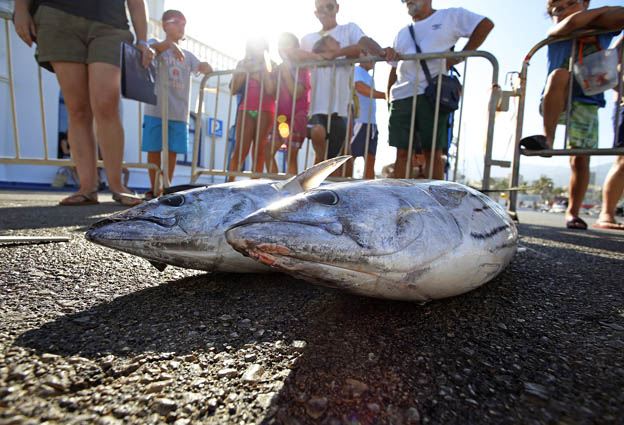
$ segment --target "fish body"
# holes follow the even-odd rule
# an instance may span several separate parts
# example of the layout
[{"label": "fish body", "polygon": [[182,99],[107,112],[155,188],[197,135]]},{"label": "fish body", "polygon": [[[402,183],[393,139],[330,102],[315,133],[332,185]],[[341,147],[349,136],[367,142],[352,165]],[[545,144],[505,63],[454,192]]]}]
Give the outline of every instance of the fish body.
[{"label": "fish body", "polygon": [[389,179],[331,184],[277,201],[232,226],[226,233],[227,241],[236,249],[260,262],[311,282],[367,296],[397,300],[424,301],[453,296],[469,291],[492,279],[504,269],[516,251],[518,237],[516,227],[503,208],[482,193],[468,187],[450,182]]},{"label": "fish body", "polygon": [[268,267],[241,255],[227,244],[224,234],[228,227],[271,202],[319,185],[330,174],[350,157],[339,157],[319,164],[286,181],[262,180],[251,180],[207,186],[170,194],[118,213],[95,223],[86,234],[87,239],[95,243],[145,258],[162,270],[165,264],[213,272],[256,272],[269,271]]}]

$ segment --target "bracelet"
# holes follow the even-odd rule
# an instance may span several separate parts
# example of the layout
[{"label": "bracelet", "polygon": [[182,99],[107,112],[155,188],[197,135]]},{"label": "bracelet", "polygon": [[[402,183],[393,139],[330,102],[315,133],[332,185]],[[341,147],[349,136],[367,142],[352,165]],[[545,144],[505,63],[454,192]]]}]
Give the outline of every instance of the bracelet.
[{"label": "bracelet", "polygon": [[139,40],[135,43],[138,45],[143,45],[149,48],[150,48],[149,42],[148,44],[145,40]]}]

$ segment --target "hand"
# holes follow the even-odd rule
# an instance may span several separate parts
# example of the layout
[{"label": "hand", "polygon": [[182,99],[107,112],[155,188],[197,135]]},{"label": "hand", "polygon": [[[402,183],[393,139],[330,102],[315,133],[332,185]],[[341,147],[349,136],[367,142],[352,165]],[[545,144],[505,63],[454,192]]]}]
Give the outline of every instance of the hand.
[{"label": "hand", "polygon": [[456,57],[454,58],[447,58],[446,61],[446,67],[447,71],[451,69],[454,66],[462,62],[463,60],[463,58]]},{"label": "hand", "polygon": [[16,31],[19,37],[30,47],[32,46],[33,42],[36,37],[36,28],[32,18],[28,12],[28,11],[17,8],[16,7],[14,17],[14,23]]},{"label": "hand", "polygon": [[138,44],[137,47],[142,53],[142,66],[145,68],[149,67],[148,66],[155,57],[156,56],[155,51],[151,48],[144,44]]},{"label": "hand", "polygon": [[394,62],[397,60],[398,56],[397,52],[392,48],[390,47],[386,47],[388,48],[383,49],[384,53],[382,56],[388,62]]},{"label": "hand", "polygon": [[169,44],[169,48],[175,58],[176,59],[183,62],[185,58],[185,54],[184,53],[177,44],[171,41],[167,44]]}]

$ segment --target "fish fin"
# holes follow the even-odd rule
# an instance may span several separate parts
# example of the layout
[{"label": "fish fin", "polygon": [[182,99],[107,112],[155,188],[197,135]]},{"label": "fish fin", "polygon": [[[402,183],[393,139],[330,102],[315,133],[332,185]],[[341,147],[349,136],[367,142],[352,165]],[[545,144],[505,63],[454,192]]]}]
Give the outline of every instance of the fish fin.
[{"label": "fish fin", "polygon": [[150,264],[156,268],[159,272],[163,272],[167,266],[167,264],[154,261],[149,261]]},{"label": "fish fin", "polygon": [[296,176],[282,182],[276,184],[275,188],[280,192],[291,193],[289,194],[299,193],[317,187],[333,172],[347,161],[352,158],[350,155],[345,155],[327,160],[308,168]]}]

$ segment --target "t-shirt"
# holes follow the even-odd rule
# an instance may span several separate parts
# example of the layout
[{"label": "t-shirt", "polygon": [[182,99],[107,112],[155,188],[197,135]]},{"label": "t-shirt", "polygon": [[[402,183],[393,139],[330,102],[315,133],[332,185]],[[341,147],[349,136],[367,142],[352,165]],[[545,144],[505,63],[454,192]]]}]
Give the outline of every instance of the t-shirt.
[{"label": "t-shirt", "polygon": [[[416,40],[423,53],[443,52],[449,51],[461,37],[470,37],[477,26],[485,17],[461,8],[449,8],[435,11],[432,15],[423,20],[412,23]],[[397,68],[397,80],[390,90],[391,101],[408,98],[414,96],[414,82],[418,72],[418,87],[417,94],[423,94],[428,84],[425,74],[419,61],[409,60],[391,64]],[[417,53],[414,42],[410,34],[409,28],[407,26],[400,30],[395,39],[393,47],[399,55],[408,55]],[[432,77],[438,76],[440,68],[440,59],[431,59],[426,62]]]},{"label": "t-shirt", "polygon": [[[335,112],[341,116],[346,117],[351,94],[349,81],[350,83],[351,65],[336,67],[335,78],[334,84],[332,86],[332,66],[319,68],[312,72],[312,88],[313,94],[311,95],[313,103],[310,106],[311,114],[331,114]],[[314,45],[318,40],[324,36],[328,35],[334,38],[339,44],[341,48],[356,44],[365,36],[362,30],[354,23],[350,23],[343,25],[338,25],[334,28],[326,32],[318,32],[309,34],[303,37],[301,43],[301,49],[311,52]],[[332,106],[330,103],[332,88],[335,88],[335,92]]]},{"label": "t-shirt", "polygon": [[[365,96],[357,92],[359,99],[359,117],[355,118],[354,123],[368,123],[369,112],[369,108],[371,104],[369,96]],[[359,66],[355,66],[354,82],[362,82],[374,90],[374,82],[367,70]],[[375,97],[372,100],[372,107],[370,123],[376,124],[376,106]]]},{"label": "t-shirt", "polygon": [[[560,68],[569,69],[569,61],[571,54],[572,44],[572,40],[567,40],[548,45],[547,53],[548,59],[548,75],[556,69]],[[584,103],[597,105],[602,108],[606,105],[604,93],[588,96],[583,93],[582,89],[574,77],[572,98]],[[614,37],[618,35],[617,31],[616,33],[604,34],[596,36],[601,47],[606,50]],[[589,44],[584,42],[583,56],[585,56],[599,50],[595,43]],[[579,44],[576,49],[578,55]]]},{"label": "t-shirt", "polygon": [[71,14],[107,24],[122,29],[129,29],[125,6],[125,0],[36,0],[32,0],[38,2],[39,7],[43,5],[58,9]]},{"label": "t-shirt", "polygon": [[[304,114],[308,115],[309,108],[310,86],[310,73],[308,69],[299,68],[298,75],[295,77],[296,68],[292,68],[290,71],[294,81],[296,81],[295,86],[295,93],[299,84],[303,87],[303,92],[297,100],[295,104],[295,115]],[[278,108],[278,115],[285,115],[290,117],[292,110],[292,102],[293,98],[288,89],[287,84],[282,80],[280,87],[280,92]]]},{"label": "t-shirt", "polygon": [[[160,55],[165,61],[168,71],[168,119],[174,121],[180,121],[187,122],[189,118],[190,90],[191,74],[199,71],[200,60],[189,51],[183,50],[185,57],[184,61],[177,60],[170,49]],[[156,105],[145,104],[145,114],[156,117],[162,118],[161,113],[161,94],[162,90],[159,66],[157,65],[156,81],[155,92],[158,100]],[[151,38],[148,42],[150,45],[159,41]]]}]

